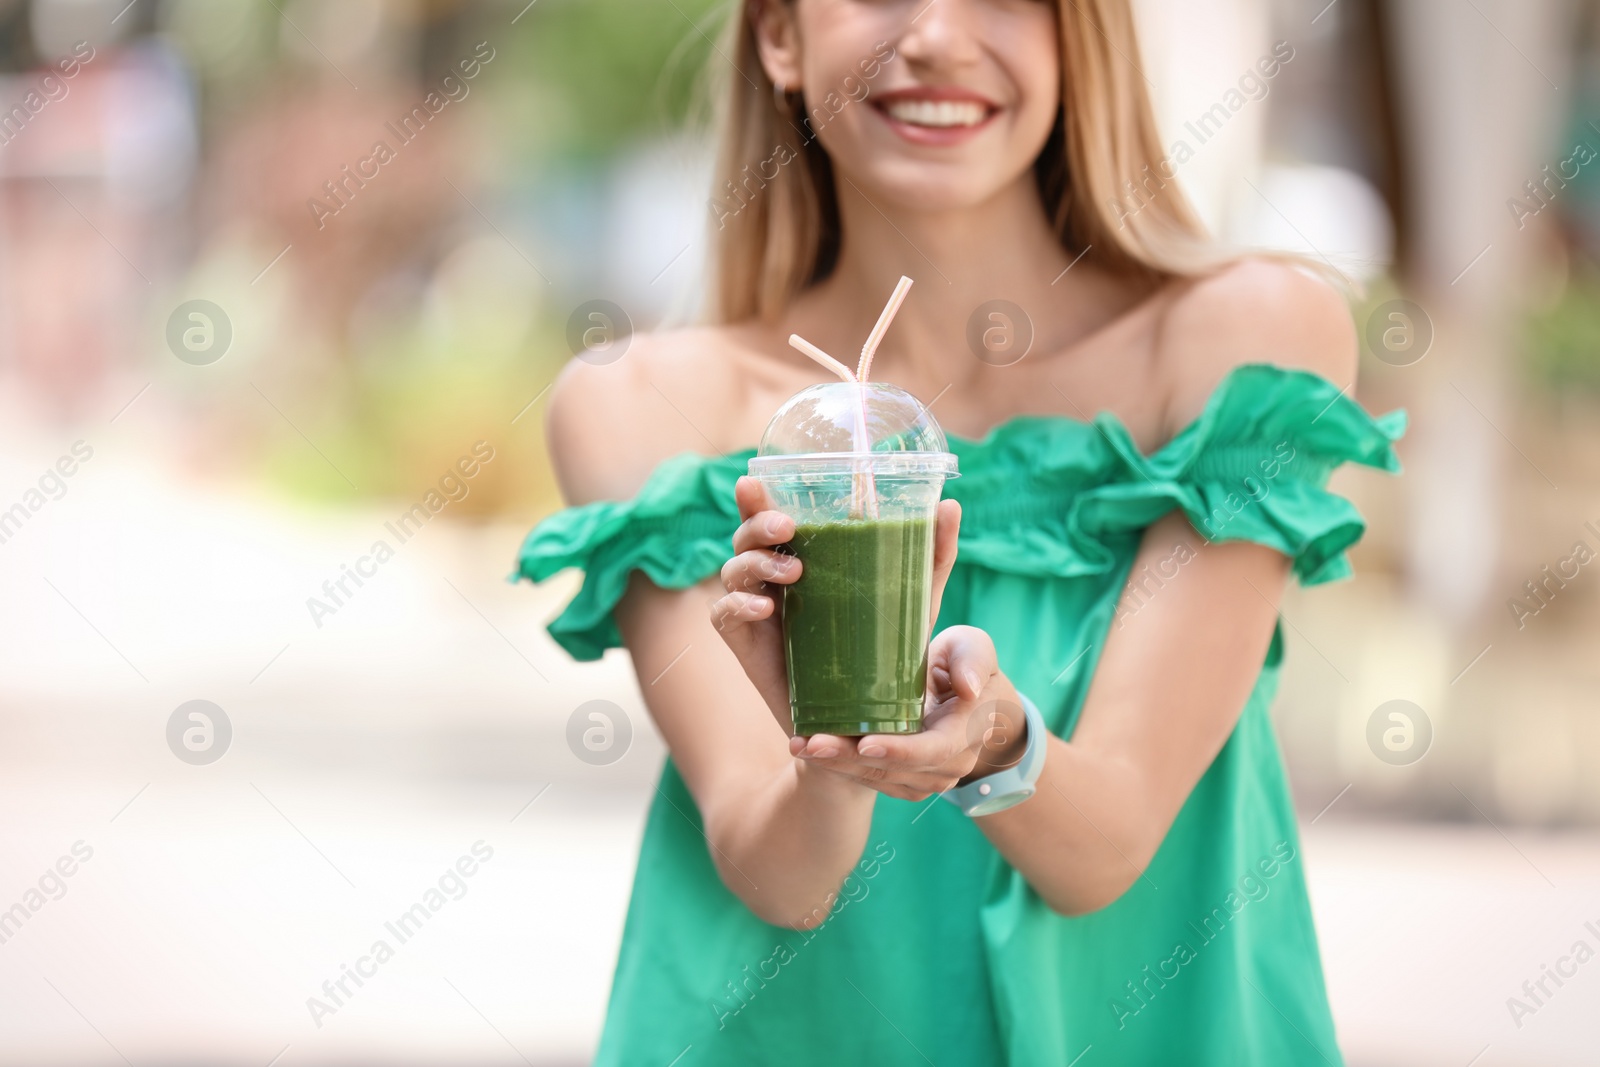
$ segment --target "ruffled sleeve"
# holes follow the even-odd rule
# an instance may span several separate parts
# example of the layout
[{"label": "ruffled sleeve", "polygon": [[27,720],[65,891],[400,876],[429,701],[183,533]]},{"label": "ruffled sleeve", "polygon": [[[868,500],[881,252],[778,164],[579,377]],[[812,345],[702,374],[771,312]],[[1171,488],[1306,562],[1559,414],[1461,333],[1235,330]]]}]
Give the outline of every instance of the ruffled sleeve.
[{"label": "ruffled sleeve", "polygon": [[585,577],[579,592],[547,626],[552,638],[576,660],[589,662],[623,643],[611,612],[625,591],[631,570],[640,570],[661,588],[686,588],[719,571],[732,553],[732,535],[739,523],[733,483],[745,470],[747,453],[712,458],[684,452],[660,464],[632,500],[603,501],[567,508],[544,519],[529,533],[521,548],[518,567],[512,578],[540,582],[567,568],[582,568]]},{"label": "ruffled sleeve", "polygon": [[1127,558],[1127,542],[1168,512],[1179,508],[1210,541],[1249,540],[1267,545],[1290,557],[1301,583],[1315,585],[1349,573],[1344,552],[1364,534],[1365,524],[1351,503],[1324,488],[1333,469],[1349,461],[1396,473],[1400,467],[1391,445],[1405,430],[1403,411],[1374,418],[1329,381],[1309,372],[1248,363],[1227,374],[1198,418],[1152,455],[1142,455],[1128,429],[1114,416],[1103,412],[1091,423],[1054,416],[1017,416],[997,426],[982,442],[951,436],[951,445],[959,454],[962,476],[945,487],[963,505],[959,563],[1017,575],[1071,578],[1112,575]]},{"label": "ruffled sleeve", "polygon": [[1405,432],[1405,412],[1397,411],[1375,418],[1330,381],[1309,372],[1255,364],[1238,367],[1221,383],[1199,417],[1151,457],[1141,454],[1127,429],[1104,413],[1095,422],[1113,459],[1109,479],[1075,499],[1067,524],[1078,534],[1096,540],[1138,530],[1175,507],[1181,508],[1197,531],[1212,542],[1249,541],[1264,544],[1288,556],[1301,583],[1311,585],[1346,577],[1351,572],[1345,553],[1365,532],[1365,522],[1350,501],[1324,488],[1333,470],[1348,461],[1397,474],[1401,467],[1391,445]]}]

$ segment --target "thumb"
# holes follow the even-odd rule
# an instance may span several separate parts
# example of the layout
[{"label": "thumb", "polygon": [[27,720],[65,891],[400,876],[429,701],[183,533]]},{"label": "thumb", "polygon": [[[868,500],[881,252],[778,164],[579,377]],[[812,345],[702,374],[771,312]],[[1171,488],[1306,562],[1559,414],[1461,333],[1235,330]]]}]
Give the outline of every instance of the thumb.
[{"label": "thumb", "polygon": [[969,625],[950,626],[941,632],[938,646],[930,660],[930,667],[938,666],[950,680],[950,686],[955,695],[965,700],[974,701],[978,699],[990,681],[999,671],[997,655],[991,638],[983,629]]},{"label": "thumb", "polygon": [[771,499],[765,485],[759,478],[749,475],[742,475],[735,481],[735,500],[741,520],[747,519],[761,511],[772,509]]}]

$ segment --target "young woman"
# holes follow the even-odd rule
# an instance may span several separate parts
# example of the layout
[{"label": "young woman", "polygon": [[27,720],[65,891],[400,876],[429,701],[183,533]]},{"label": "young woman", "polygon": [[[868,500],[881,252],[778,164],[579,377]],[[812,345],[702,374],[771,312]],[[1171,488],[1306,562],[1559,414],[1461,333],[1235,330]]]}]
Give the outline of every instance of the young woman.
[{"label": "young woman", "polygon": [[[619,362],[572,362],[552,394],[547,431],[569,508],[540,523],[522,549],[521,574],[535,581],[580,566],[586,582],[549,631],[578,660],[625,645],[669,755],[648,820],[597,1064],[1271,1065],[1338,1063],[1289,791],[1268,718],[1283,649],[1276,607],[1291,575],[1308,584],[1340,577],[1364,523],[1323,485],[1346,460],[1395,471],[1399,416],[1373,421],[1350,397],[1358,344],[1341,294],[1284,260],[1224,258],[1208,246],[1161,157],[1127,0],[747,0],[712,62],[730,65],[721,176],[711,208],[717,252],[709,326],[637,337]],[[938,514],[925,733],[899,736],[791,738],[778,606],[803,564],[775,551],[794,531],[743,471],[769,418],[784,399],[827,374],[785,343],[792,331],[837,354],[855,351],[902,273],[918,280],[876,357],[873,374],[930,402],[960,462]],[[1024,309],[1034,340],[1020,362],[978,359],[965,340],[975,310],[998,298]],[[1021,764],[1035,777],[1033,796],[999,813],[972,816],[937,795]]]}]

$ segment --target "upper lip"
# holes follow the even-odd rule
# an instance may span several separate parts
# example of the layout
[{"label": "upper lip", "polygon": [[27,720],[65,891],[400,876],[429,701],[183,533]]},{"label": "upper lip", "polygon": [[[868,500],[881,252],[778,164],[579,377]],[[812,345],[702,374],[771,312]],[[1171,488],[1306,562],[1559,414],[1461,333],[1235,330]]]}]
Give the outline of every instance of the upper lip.
[{"label": "upper lip", "polygon": [[961,86],[953,85],[927,85],[895,89],[871,94],[870,101],[879,106],[887,106],[900,101],[967,102],[975,103],[991,111],[998,110],[1000,105],[979,93]]}]

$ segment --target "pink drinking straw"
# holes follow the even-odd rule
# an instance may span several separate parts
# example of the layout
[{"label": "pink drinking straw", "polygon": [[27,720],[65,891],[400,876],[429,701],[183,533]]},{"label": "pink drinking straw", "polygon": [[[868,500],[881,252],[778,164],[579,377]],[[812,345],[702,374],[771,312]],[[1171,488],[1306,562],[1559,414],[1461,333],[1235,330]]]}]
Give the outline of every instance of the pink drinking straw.
[{"label": "pink drinking straw", "polygon": [[[856,374],[859,385],[858,394],[860,408],[859,417],[864,433],[866,416],[865,405],[865,387],[868,380],[874,354],[903,302],[913,282],[911,278],[902,275],[862,348]],[[877,495],[872,473],[870,469],[866,472],[864,490],[871,518],[877,518]]]},{"label": "pink drinking straw", "polygon": [[[866,402],[866,386],[874,354],[913,283],[911,278],[902,276],[863,346],[857,368],[854,372],[819,348],[795,334],[788,339],[792,346],[803,352],[846,382],[857,384],[857,407],[853,446],[857,454],[871,451],[867,435]],[[871,468],[853,475],[851,517],[858,517],[864,513],[870,518],[877,518],[877,496]]]},{"label": "pink drinking straw", "polygon": [[[845,383],[858,385],[858,400],[862,399],[856,374],[842,363],[819,348],[796,334],[792,334],[789,339],[790,344],[839,377]],[[852,475],[851,517],[861,517],[866,507],[870,505],[870,512],[875,518],[876,512],[875,501],[869,500],[867,487],[863,482],[862,476],[859,472]],[[858,453],[870,452],[864,414],[864,400],[858,403],[853,431],[853,450]]]},{"label": "pink drinking straw", "polygon": [[854,372],[830,355],[797,334],[791,334],[789,341],[790,345],[803,352],[846,382],[857,381]]},{"label": "pink drinking straw", "polygon": [[857,372],[857,379],[863,383],[867,382],[872,359],[888,328],[903,302],[913,283],[911,278],[902,275],[889,300],[863,346]]}]

